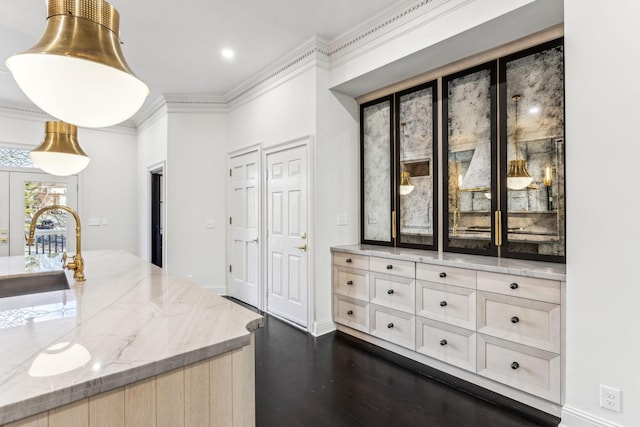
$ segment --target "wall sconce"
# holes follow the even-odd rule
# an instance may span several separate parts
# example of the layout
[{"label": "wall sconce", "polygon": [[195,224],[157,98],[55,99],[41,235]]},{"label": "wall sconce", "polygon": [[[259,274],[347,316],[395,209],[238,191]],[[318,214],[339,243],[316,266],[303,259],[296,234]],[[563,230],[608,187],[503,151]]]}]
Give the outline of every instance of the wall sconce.
[{"label": "wall sconce", "polygon": [[11,57],[6,62],[20,88],[37,106],[57,119],[83,127],[104,127],[114,125],[128,119],[139,110],[150,91],[146,84],[136,77],[128,66],[120,48],[119,29],[119,12],[105,0],[48,0],[48,12],[46,29],[40,40],[29,50]]},{"label": "wall sconce", "polygon": [[77,137],[77,126],[58,121],[47,121],[45,125],[45,138],[41,145],[29,153],[30,156],[39,168],[48,173],[59,176],[66,176],[75,174],[81,171],[89,164],[90,160],[89,156],[83,151],[78,142]]},{"label": "wall sconce", "polygon": [[547,166],[545,169],[545,173],[543,179],[543,183],[546,189],[547,197],[547,207],[548,211],[552,211],[552,203],[553,201],[551,192],[552,180],[552,171],[551,167]]},{"label": "wall sconce", "polygon": [[[410,172],[402,170],[400,176],[400,182],[399,191],[400,195],[404,196],[409,194],[413,191],[415,187],[411,184],[410,179]],[[404,145],[405,134],[404,132],[406,123],[402,122],[404,123],[400,123],[402,131],[401,132],[401,143],[402,155],[401,168],[404,169],[405,158],[406,156]]]},{"label": "wall sconce", "polygon": [[518,141],[520,130],[518,126],[518,102],[521,98],[521,95],[515,95],[511,98],[515,101],[515,124],[514,133],[515,159],[509,162],[509,170],[507,174],[507,187],[512,190],[520,190],[525,188],[530,185],[533,180],[533,178],[527,170],[525,160],[519,158]]}]

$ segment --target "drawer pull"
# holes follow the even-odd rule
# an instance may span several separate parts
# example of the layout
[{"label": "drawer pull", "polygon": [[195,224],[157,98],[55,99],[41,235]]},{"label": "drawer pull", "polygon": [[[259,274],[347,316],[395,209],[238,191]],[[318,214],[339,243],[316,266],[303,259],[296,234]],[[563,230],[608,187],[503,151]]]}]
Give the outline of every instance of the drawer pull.
[{"label": "drawer pull", "polygon": [[389,323],[387,326],[387,328],[391,329],[392,327],[393,329],[394,325],[393,323]]},{"label": "drawer pull", "polygon": [[386,269],[389,270],[393,269],[393,265],[388,265],[387,264]]},{"label": "drawer pull", "polygon": [[353,316],[353,310],[348,310],[347,313],[347,315],[351,316],[352,314]]},{"label": "drawer pull", "polygon": [[352,284],[353,286],[353,282],[354,281],[351,280],[347,281],[347,285],[351,286]]},{"label": "drawer pull", "polygon": [[442,346],[446,346],[448,343],[446,339],[442,339],[440,342],[441,347]]},{"label": "drawer pull", "polygon": [[447,277],[447,273],[445,272],[441,272],[439,275],[440,278],[445,278]]},{"label": "drawer pull", "polygon": [[515,324],[517,323],[521,320],[516,316],[514,316],[510,319],[513,324]]},{"label": "drawer pull", "polygon": [[387,294],[391,295],[394,294],[394,290],[393,289],[389,289],[387,292]]},{"label": "drawer pull", "polygon": [[346,263],[352,263],[352,259],[351,258],[347,258],[346,261]]},{"label": "drawer pull", "polygon": [[519,286],[517,282],[516,284],[515,282],[510,284],[510,289],[514,290],[518,289]]},{"label": "drawer pull", "polygon": [[440,304],[441,307],[445,307],[447,306],[447,302],[445,301],[441,301]]},{"label": "drawer pull", "polygon": [[512,362],[511,367],[514,370],[518,369],[520,365],[519,364],[518,362]]}]

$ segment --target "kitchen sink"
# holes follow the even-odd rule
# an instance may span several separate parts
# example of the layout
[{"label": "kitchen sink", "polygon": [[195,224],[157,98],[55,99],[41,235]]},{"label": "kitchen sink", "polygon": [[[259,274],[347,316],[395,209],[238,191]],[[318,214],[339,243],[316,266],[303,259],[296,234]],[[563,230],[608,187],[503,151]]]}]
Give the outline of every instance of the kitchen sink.
[{"label": "kitchen sink", "polygon": [[0,277],[0,298],[7,297],[70,289],[64,270],[51,272]]}]

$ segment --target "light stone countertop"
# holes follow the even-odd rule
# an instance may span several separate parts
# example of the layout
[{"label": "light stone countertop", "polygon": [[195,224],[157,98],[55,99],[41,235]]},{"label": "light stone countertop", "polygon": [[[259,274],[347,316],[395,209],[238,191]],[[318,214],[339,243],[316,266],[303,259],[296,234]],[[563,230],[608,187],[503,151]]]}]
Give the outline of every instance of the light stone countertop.
[{"label": "light stone countertop", "polygon": [[[71,289],[0,299],[0,425],[193,363],[242,347],[250,343],[250,332],[263,325],[262,316],[175,276],[125,251],[102,250],[84,252],[86,283],[73,282],[72,272],[66,272]],[[61,268],[58,260],[17,257],[0,257],[0,277]],[[47,359],[55,358],[54,366],[59,369],[68,363],[70,371],[53,375],[36,377],[34,371],[50,372],[46,365]],[[49,349],[56,344],[64,348]]]},{"label": "light stone countertop", "polygon": [[493,257],[452,253],[405,248],[373,245],[354,244],[354,245],[335,246],[331,248],[331,252],[340,252],[418,262],[452,267],[472,269],[482,271],[508,274],[560,281],[566,281],[566,268],[564,264]]}]

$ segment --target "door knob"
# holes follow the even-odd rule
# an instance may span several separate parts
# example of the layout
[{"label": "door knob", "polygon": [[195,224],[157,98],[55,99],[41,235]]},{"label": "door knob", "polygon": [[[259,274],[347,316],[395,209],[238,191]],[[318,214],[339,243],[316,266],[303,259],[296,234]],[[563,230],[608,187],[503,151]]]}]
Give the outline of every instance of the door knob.
[{"label": "door knob", "polygon": [[251,243],[258,244],[259,240],[258,241],[258,237],[254,238],[256,239],[251,240]]},{"label": "door knob", "polygon": [[298,249],[302,250],[304,252],[308,251],[307,250],[307,246],[308,245],[304,244],[300,246],[295,247]]}]

